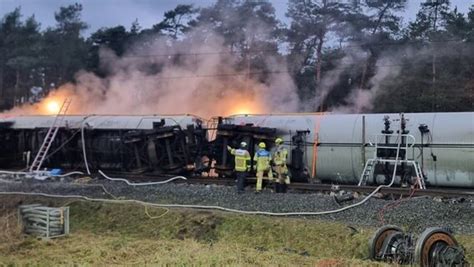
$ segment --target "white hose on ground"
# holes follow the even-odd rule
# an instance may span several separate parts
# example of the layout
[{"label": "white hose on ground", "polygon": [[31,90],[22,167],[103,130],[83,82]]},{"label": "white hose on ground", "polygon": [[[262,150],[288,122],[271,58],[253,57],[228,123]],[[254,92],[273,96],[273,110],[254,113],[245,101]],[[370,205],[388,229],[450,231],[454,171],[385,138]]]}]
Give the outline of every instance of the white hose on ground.
[{"label": "white hose on ground", "polygon": [[98,202],[110,203],[129,204],[138,204],[147,206],[169,208],[189,208],[196,209],[217,210],[235,213],[254,215],[282,216],[302,216],[321,215],[334,213],[343,211],[350,208],[349,206],[336,210],[316,212],[287,212],[283,213],[262,211],[248,211],[229,208],[219,206],[205,205],[177,204],[164,204],[154,203],[131,199],[122,200],[118,199],[107,199],[93,198],[85,196],[79,195],[59,195],[43,193],[27,192],[0,192],[0,195],[15,195],[38,196],[53,198],[69,198],[82,199],[87,201]]},{"label": "white hose on ground", "polygon": [[128,179],[120,178],[113,178],[108,176],[103,172],[101,170],[97,171],[105,178],[112,181],[119,181],[124,182],[129,185],[134,186],[142,186],[155,185],[168,183],[174,180],[180,179],[187,180],[187,178],[183,176],[176,176],[166,180],[165,181],[151,182],[134,183],[127,180]]}]

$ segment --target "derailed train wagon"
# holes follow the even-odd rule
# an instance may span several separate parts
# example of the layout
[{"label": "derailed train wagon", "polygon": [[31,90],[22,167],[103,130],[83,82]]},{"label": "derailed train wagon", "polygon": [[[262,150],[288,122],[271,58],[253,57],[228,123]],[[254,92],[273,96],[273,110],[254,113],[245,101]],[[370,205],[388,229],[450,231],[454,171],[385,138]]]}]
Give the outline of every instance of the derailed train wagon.
[{"label": "derailed train wagon", "polygon": [[[251,155],[255,152],[258,142],[264,141],[271,150],[275,137],[282,137],[291,154],[288,162],[292,180],[300,182],[314,182],[319,181],[338,184],[358,184],[367,162],[374,157],[392,160],[399,135],[405,136],[402,143],[408,148],[400,151],[400,156],[409,158],[419,166],[428,186],[474,188],[474,112],[458,113],[405,113],[402,126],[400,114],[278,114],[238,115],[216,119],[213,124],[204,123],[203,119],[191,115],[113,116],[66,116],[48,154],[53,155],[46,159],[44,166],[73,170],[84,169],[86,160],[92,170],[102,169],[124,172],[162,174],[188,173],[197,175],[212,168],[221,176],[233,176],[233,158],[227,150],[228,145],[235,147],[242,141],[247,141]],[[37,153],[49,128],[55,119],[51,116],[17,116],[0,119],[0,168],[23,169]],[[367,181],[371,184],[386,184],[394,168],[393,164],[379,162],[373,166],[373,177]],[[402,162],[397,170],[396,184],[402,184],[405,178],[416,176],[413,166]]]},{"label": "derailed train wagon", "polygon": [[[206,129],[203,128],[201,119],[190,115],[164,116],[97,116],[67,116],[63,121],[49,151],[50,156],[45,160],[45,166],[70,169],[84,169],[86,160],[91,169],[100,169],[133,172],[179,173],[195,168],[194,162],[197,154],[202,152],[206,143]],[[17,116],[3,119],[0,123],[0,144],[3,148],[0,152],[0,168],[18,168],[29,164],[38,151],[49,128],[54,123],[54,116]]]}]

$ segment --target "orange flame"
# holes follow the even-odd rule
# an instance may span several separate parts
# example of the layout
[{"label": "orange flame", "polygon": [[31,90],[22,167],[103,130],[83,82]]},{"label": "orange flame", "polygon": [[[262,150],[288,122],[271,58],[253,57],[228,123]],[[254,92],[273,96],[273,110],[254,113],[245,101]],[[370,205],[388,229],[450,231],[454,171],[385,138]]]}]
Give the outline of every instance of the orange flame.
[{"label": "orange flame", "polygon": [[46,110],[48,114],[57,114],[60,110],[60,103],[58,101],[54,100],[50,100],[45,103],[45,110]]},{"label": "orange flame", "polygon": [[229,108],[226,113],[228,113],[225,115],[236,115],[255,114],[261,113],[263,112],[261,108],[254,102],[248,101],[243,101],[230,106]]}]

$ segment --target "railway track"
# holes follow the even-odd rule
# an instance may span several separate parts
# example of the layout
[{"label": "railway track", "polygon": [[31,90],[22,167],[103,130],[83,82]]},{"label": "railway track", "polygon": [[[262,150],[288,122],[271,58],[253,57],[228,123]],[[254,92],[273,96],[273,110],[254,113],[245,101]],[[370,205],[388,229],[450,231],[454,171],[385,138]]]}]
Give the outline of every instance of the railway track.
[{"label": "railway track", "polygon": [[[410,195],[415,196],[428,196],[451,197],[474,197],[474,190],[470,189],[454,188],[430,188],[423,190],[417,190],[413,192],[411,188],[391,187],[389,188],[380,188],[379,193],[386,195],[397,195],[406,196]],[[287,188],[292,191],[311,193],[312,192],[337,192],[342,191],[364,193],[372,193],[376,188],[376,186],[338,185],[314,183],[291,183]],[[116,172],[111,172],[106,174],[111,177],[117,177],[124,178],[133,182],[140,182],[163,181],[173,177],[169,175],[143,174],[136,174]],[[173,183],[201,184],[210,185],[235,186],[235,180],[230,178],[204,177],[193,177],[186,180],[174,180]],[[247,178],[247,186],[254,186],[255,182],[255,178]],[[98,173],[95,177],[103,179]]]},{"label": "railway track", "polygon": [[[381,188],[378,193],[386,194],[403,195],[424,196],[434,196],[457,197],[474,197],[474,190],[458,189],[440,189],[438,188],[434,189],[417,190],[413,192],[411,188],[389,187],[391,188]],[[341,190],[355,192],[366,193],[370,193],[375,190],[376,186],[368,186],[346,185],[338,185],[318,184],[314,184],[294,183],[290,188],[299,190],[318,191],[334,191]]]},{"label": "railway track", "polygon": [[[390,194],[406,196],[410,195],[415,196],[429,196],[452,197],[474,197],[474,190],[469,189],[449,188],[430,188],[423,190],[417,190],[413,192],[411,188],[391,187],[389,188],[380,188],[379,193],[390,195]],[[365,193],[370,193],[374,191],[377,186],[338,185],[313,183],[292,183],[288,186],[289,190],[301,192],[334,192],[344,190],[342,191]],[[230,178],[204,177],[193,177],[186,180],[176,180],[172,182],[179,183],[212,185],[235,186],[235,180]],[[156,181],[170,179],[169,175],[165,177],[153,175],[135,175],[120,173],[114,173],[110,176],[121,177],[135,181]],[[255,182],[255,178],[247,178],[247,186],[254,186]]]}]

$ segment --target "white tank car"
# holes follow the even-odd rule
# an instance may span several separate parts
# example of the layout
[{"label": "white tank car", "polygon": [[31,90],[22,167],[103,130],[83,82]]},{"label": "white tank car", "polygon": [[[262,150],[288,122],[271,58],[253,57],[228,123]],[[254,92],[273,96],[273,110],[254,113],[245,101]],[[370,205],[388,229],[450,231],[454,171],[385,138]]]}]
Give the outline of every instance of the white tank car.
[{"label": "white tank car", "polygon": [[[395,135],[400,128],[399,118],[401,114],[332,114],[317,113],[309,114],[236,115],[226,118],[226,123],[243,124],[253,123],[255,126],[276,128],[279,135],[283,137],[287,146],[291,146],[291,137],[299,130],[309,130],[306,139],[305,153],[304,160],[310,176],[328,182],[352,184],[358,183],[365,164],[366,160],[374,157],[376,138],[384,128],[384,116],[389,116],[391,121],[391,128]],[[408,151],[412,157],[422,165],[429,186],[457,187],[474,188],[474,112],[464,112],[462,113],[408,113],[404,115],[407,120],[406,128],[414,138],[415,147]],[[422,135],[419,129],[419,125],[426,125],[429,132]]]}]

